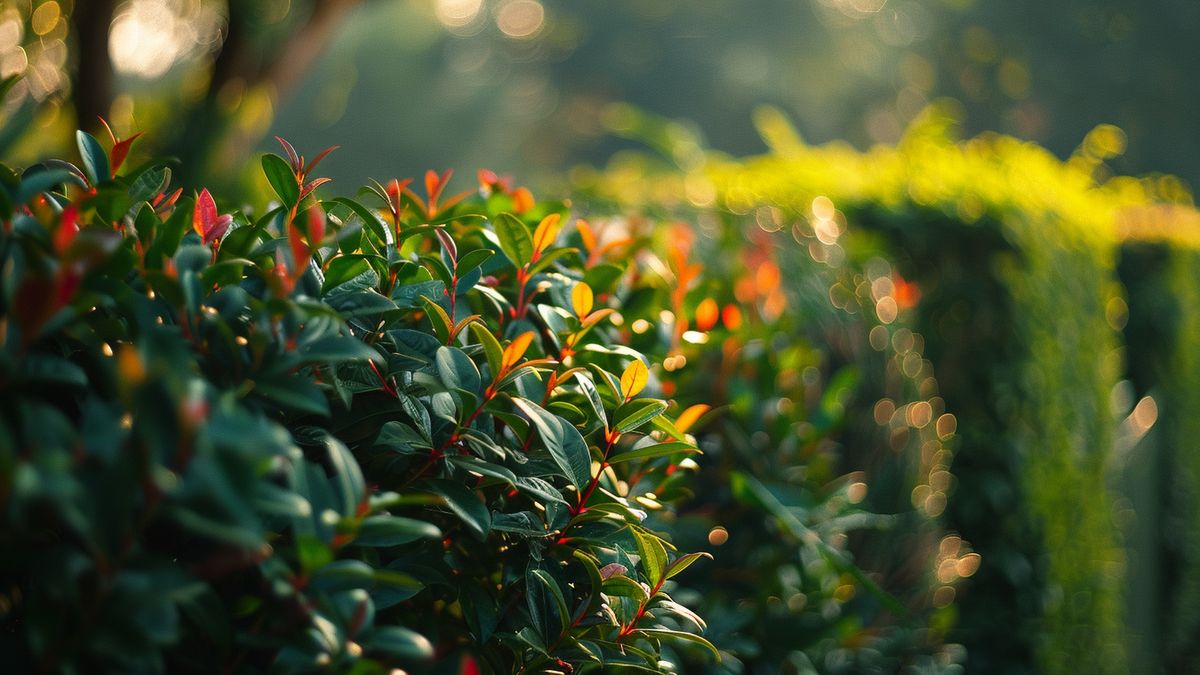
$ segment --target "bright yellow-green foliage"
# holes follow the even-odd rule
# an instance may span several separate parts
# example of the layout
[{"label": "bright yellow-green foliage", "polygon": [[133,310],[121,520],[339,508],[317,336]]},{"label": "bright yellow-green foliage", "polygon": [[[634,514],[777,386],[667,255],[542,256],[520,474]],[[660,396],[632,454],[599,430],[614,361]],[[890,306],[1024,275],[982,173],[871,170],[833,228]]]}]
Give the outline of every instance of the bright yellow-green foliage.
[{"label": "bright yellow-green foliage", "polygon": [[1121,592],[1124,561],[1106,487],[1106,468],[1114,437],[1108,396],[1122,375],[1115,320],[1122,306],[1114,269],[1119,241],[1128,236],[1184,241],[1194,238],[1187,229],[1163,227],[1147,204],[1191,201],[1179,182],[1169,176],[1141,179],[1109,176],[1104,161],[1123,150],[1124,137],[1116,127],[1097,127],[1072,158],[1064,162],[1037,145],[993,134],[958,143],[951,139],[952,118],[933,107],[897,146],[881,146],[862,152],[840,143],[817,147],[805,145],[778,114],[766,111],[757,120],[772,152],[755,158],[698,157],[698,143],[665,133],[659,143],[684,171],[654,173],[643,158],[618,157],[598,185],[599,191],[626,203],[719,208],[741,213],[775,212],[807,229],[829,212],[833,237],[865,228],[886,231],[894,255],[922,264],[911,243],[923,239],[925,255],[941,246],[932,233],[948,227],[992,229],[1003,243],[976,260],[961,260],[978,282],[993,278],[1004,290],[999,327],[1013,332],[1008,362],[975,363],[990,385],[999,389],[989,416],[998,420],[992,447],[1009,453],[1021,509],[1038,541],[994,527],[995,535],[1033,551],[1034,578],[1020,590],[1034,594],[1029,602],[1012,600],[1029,640],[1033,663],[1041,673],[1125,672]]}]

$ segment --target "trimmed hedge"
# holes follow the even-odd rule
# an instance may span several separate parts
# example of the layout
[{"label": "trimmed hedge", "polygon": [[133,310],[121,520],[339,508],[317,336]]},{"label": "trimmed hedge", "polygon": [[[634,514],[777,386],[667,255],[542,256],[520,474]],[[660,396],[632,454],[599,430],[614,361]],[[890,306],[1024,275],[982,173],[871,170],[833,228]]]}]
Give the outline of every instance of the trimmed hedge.
[{"label": "trimmed hedge", "polygon": [[[698,570],[687,587],[712,622],[708,635],[727,656],[719,666],[688,663],[688,673],[893,672],[913,667],[924,672],[957,672],[963,649],[946,641],[959,577],[972,575],[979,558],[959,535],[946,535],[938,520],[951,484],[949,442],[955,433],[920,337],[912,329],[908,306],[886,323],[872,311],[877,300],[910,287],[878,254],[851,259],[835,234],[765,206],[742,214],[704,211],[687,204],[645,201],[642,188],[684,195],[682,186],[648,179],[632,171],[614,192],[612,182],[592,183],[587,197],[699,222],[694,232],[678,227],[659,233],[678,253],[648,268],[668,271],[663,280],[680,294],[671,314],[652,330],[685,337],[693,326],[717,349],[676,339],[676,360],[663,376],[677,383],[677,395],[724,405],[722,417],[706,416],[695,434],[704,454],[696,497],[681,504],[676,530],[682,542],[720,541],[712,564]],[[680,271],[695,266],[706,273],[695,285]]]},{"label": "trimmed hedge", "polygon": [[[743,161],[708,155],[682,134],[661,133],[635,119],[622,122],[635,133],[660,133],[661,145],[684,172],[662,171],[631,155],[617,157],[603,176],[583,174],[583,185],[634,204],[711,207],[745,215],[779,209],[785,223],[826,221],[842,231],[848,256],[859,250],[877,252],[916,282],[921,294],[915,319],[949,410],[957,416],[960,436],[953,467],[958,486],[951,494],[945,521],[983,555],[982,568],[966,584],[955,605],[960,616],[950,637],[968,647],[968,667],[983,672],[1126,672],[1122,587],[1124,560],[1107,481],[1115,426],[1108,402],[1122,372],[1116,319],[1122,305],[1115,277],[1117,216],[1124,208],[1182,197],[1176,180],[1110,177],[1102,161],[1121,149],[1119,131],[1100,126],[1066,163],[1035,145],[993,135],[962,142],[952,141],[950,116],[935,107],[898,145],[861,152],[839,143],[817,148],[804,144],[778,115],[767,112],[758,119],[772,154]],[[894,306],[879,304],[880,315],[894,316]]]},{"label": "trimmed hedge", "polygon": [[1130,451],[1129,470],[1136,482],[1129,489],[1142,537],[1141,561],[1145,566],[1132,581],[1142,593],[1136,600],[1144,622],[1141,626],[1142,653],[1151,668],[1164,668],[1169,672],[1193,672],[1200,668],[1200,535],[1194,525],[1200,521],[1200,393],[1200,344],[1200,251],[1196,247],[1197,217],[1195,211],[1170,208],[1132,211],[1122,219],[1124,242],[1120,251],[1119,277],[1127,290],[1128,317],[1123,331],[1127,346],[1127,374],[1136,397],[1149,396],[1153,402],[1142,415],[1137,409],[1129,421],[1131,437],[1149,431],[1144,444]]}]

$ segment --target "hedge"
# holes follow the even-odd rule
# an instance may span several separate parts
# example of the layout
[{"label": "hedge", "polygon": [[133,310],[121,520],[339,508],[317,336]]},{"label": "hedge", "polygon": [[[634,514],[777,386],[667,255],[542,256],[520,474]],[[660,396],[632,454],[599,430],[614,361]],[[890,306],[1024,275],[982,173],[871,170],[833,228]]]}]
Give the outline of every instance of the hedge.
[{"label": "hedge", "polygon": [[[687,326],[697,326],[718,349],[677,341],[686,366],[673,374],[679,393],[724,406],[724,415],[695,432],[704,454],[696,497],[680,504],[678,533],[700,543],[707,534],[721,542],[712,564],[698,570],[690,587],[711,623],[708,635],[727,656],[718,666],[689,664],[689,673],[893,672],[913,667],[924,672],[957,672],[963,649],[946,640],[959,578],[973,574],[979,559],[962,537],[946,534],[939,521],[952,480],[948,471],[954,430],[920,337],[914,332],[908,305],[885,323],[874,314],[875,302],[886,295],[908,303],[912,287],[878,254],[852,258],[826,224],[796,223],[780,210],[766,206],[734,212],[708,210],[680,201],[693,187],[623,165],[582,183],[585,201],[697,222],[696,228],[673,228],[657,236],[685,244],[685,262],[705,270],[704,283],[678,286],[683,292],[671,322],[655,328],[687,336]],[[687,265],[666,261],[649,267],[675,272]]]},{"label": "hedge", "polygon": [[[1118,214],[1128,207],[1187,198],[1176,180],[1111,177],[1103,160],[1119,152],[1123,137],[1112,127],[1099,127],[1066,163],[1035,145],[991,134],[963,142],[953,140],[951,116],[933,107],[898,146],[859,151],[840,143],[815,148],[802,142],[779,115],[766,111],[758,120],[772,153],[741,160],[708,153],[677,129],[664,130],[631,115],[619,121],[623,132],[651,133],[681,172],[633,155],[617,156],[604,173],[579,173],[581,185],[631,204],[657,204],[750,214],[778,208],[785,222],[812,223],[832,216],[832,227],[844,230],[847,255],[874,250],[916,283],[920,293],[916,321],[948,410],[957,416],[959,437],[952,471],[957,482],[946,511],[946,523],[982,554],[983,564],[958,595],[956,628],[949,636],[967,646],[968,667],[983,672],[1122,672],[1126,670],[1123,597],[1124,557],[1107,481],[1115,427],[1109,408],[1110,395],[1123,373],[1116,320],[1123,306],[1115,274]],[[891,318],[895,307],[878,306]]]},{"label": "hedge", "polygon": [[364,189],[363,200],[317,198],[324,180],[291,146],[261,162],[277,200],[259,214],[224,209],[206,190],[192,197],[170,189],[171,170],[159,160],[122,171],[133,139],[112,139],[110,148],[80,131],[81,166],[54,159],[17,171],[0,168],[0,394],[0,653],[14,672],[376,673],[395,672],[657,672],[674,670],[681,657],[717,659],[698,615],[669,596],[676,576],[705,556],[678,548],[646,519],[650,507],[667,512],[693,475],[677,468],[698,449],[677,427],[644,356],[628,347],[618,317],[642,318],[624,299],[638,295],[636,277],[625,256],[591,258],[566,242],[582,228],[560,203],[539,203],[495,174],[481,173],[478,192],[445,195],[449,174],[428,173],[421,190],[398,180]]},{"label": "hedge", "polygon": [[1195,210],[1172,207],[1131,210],[1122,214],[1119,277],[1127,293],[1128,315],[1123,332],[1127,346],[1127,375],[1136,399],[1142,398],[1126,425],[1130,443],[1148,430],[1144,443],[1128,450],[1129,494],[1142,538],[1138,551],[1142,567],[1130,581],[1138,595],[1133,610],[1139,612],[1140,653],[1150,669],[1164,668],[1170,672],[1189,672],[1200,668],[1200,653],[1195,645],[1200,632],[1200,543],[1195,524],[1200,521],[1200,395],[1195,384],[1200,380],[1200,312],[1200,251],[1197,247],[1197,216]]}]

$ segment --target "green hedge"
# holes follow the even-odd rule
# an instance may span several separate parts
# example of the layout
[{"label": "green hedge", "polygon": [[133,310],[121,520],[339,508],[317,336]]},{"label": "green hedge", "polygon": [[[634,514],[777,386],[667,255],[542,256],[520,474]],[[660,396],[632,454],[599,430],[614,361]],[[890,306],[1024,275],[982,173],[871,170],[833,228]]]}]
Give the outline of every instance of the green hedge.
[{"label": "green hedge", "polygon": [[[1144,444],[1131,449],[1127,470],[1132,479],[1129,491],[1143,543],[1138,550],[1143,567],[1131,581],[1140,592],[1133,609],[1140,612],[1140,651],[1150,665],[1172,672],[1192,672],[1200,668],[1200,537],[1195,524],[1200,521],[1200,364],[1200,254],[1193,237],[1172,236],[1172,225],[1183,233],[1196,231],[1195,211],[1154,210],[1130,218],[1128,237],[1120,251],[1119,276],[1127,291],[1128,315],[1124,330],[1127,347],[1127,375],[1137,399],[1148,395],[1154,403],[1142,413],[1136,408],[1127,425],[1130,437],[1149,431]],[[1146,232],[1146,223],[1158,231]]]},{"label": "green hedge", "polygon": [[[767,111],[758,120],[772,153],[743,160],[706,156],[695,141],[642,124],[637,132],[659,133],[659,145],[683,171],[663,171],[634,156],[618,156],[603,175],[582,174],[583,182],[628,202],[700,207],[753,215],[772,208],[783,212],[785,222],[817,223],[834,204],[833,228],[844,230],[847,254],[875,250],[921,288],[916,320],[948,410],[957,415],[959,438],[953,469],[958,485],[951,495],[945,521],[983,555],[982,567],[959,593],[957,627],[949,636],[966,644],[969,668],[984,672],[1126,672],[1123,597],[1124,557],[1107,482],[1115,425],[1108,403],[1122,372],[1116,321],[1121,301],[1115,276],[1117,215],[1124,207],[1180,198],[1176,180],[1110,177],[1103,161],[1121,150],[1120,131],[1102,126],[1088,137],[1078,153],[1064,163],[1036,145],[997,135],[955,142],[950,117],[935,107],[897,145],[861,152],[841,143],[816,148],[803,143],[779,116]],[[624,120],[624,127],[635,129],[641,122]]]}]

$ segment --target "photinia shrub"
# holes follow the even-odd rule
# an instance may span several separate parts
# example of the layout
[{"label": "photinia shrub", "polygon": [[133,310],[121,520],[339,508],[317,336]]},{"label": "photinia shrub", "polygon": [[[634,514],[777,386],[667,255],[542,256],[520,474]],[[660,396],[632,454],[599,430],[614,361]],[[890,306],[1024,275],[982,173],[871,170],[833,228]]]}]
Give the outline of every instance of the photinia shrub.
[{"label": "photinia shrub", "polygon": [[682,661],[716,660],[699,616],[669,596],[676,576],[705,555],[679,550],[655,526],[686,491],[696,445],[679,427],[645,356],[626,345],[623,312],[643,281],[624,260],[602,260],[566,242],[587,239],[590,229],[570,220],[566,204],[534,202],[529,191],[483,171],[478,191],[446,197],[449,174],[427,173],[422,191],[398,180],[365,188],[357,199],[317,197],[319,156],[308,162],[283,140],[284,155],[264,155],[262,169],[278,200],[261,215],[227,209],[205,189],[191,196],[172,189],[169,164],[156,160],[122,172],[133,139],[112,139],[111,151],[80,131],[81,167],[53,159],[18,172],[0,166],[0,646],[13,672],[378,673],[670,672]]}]

